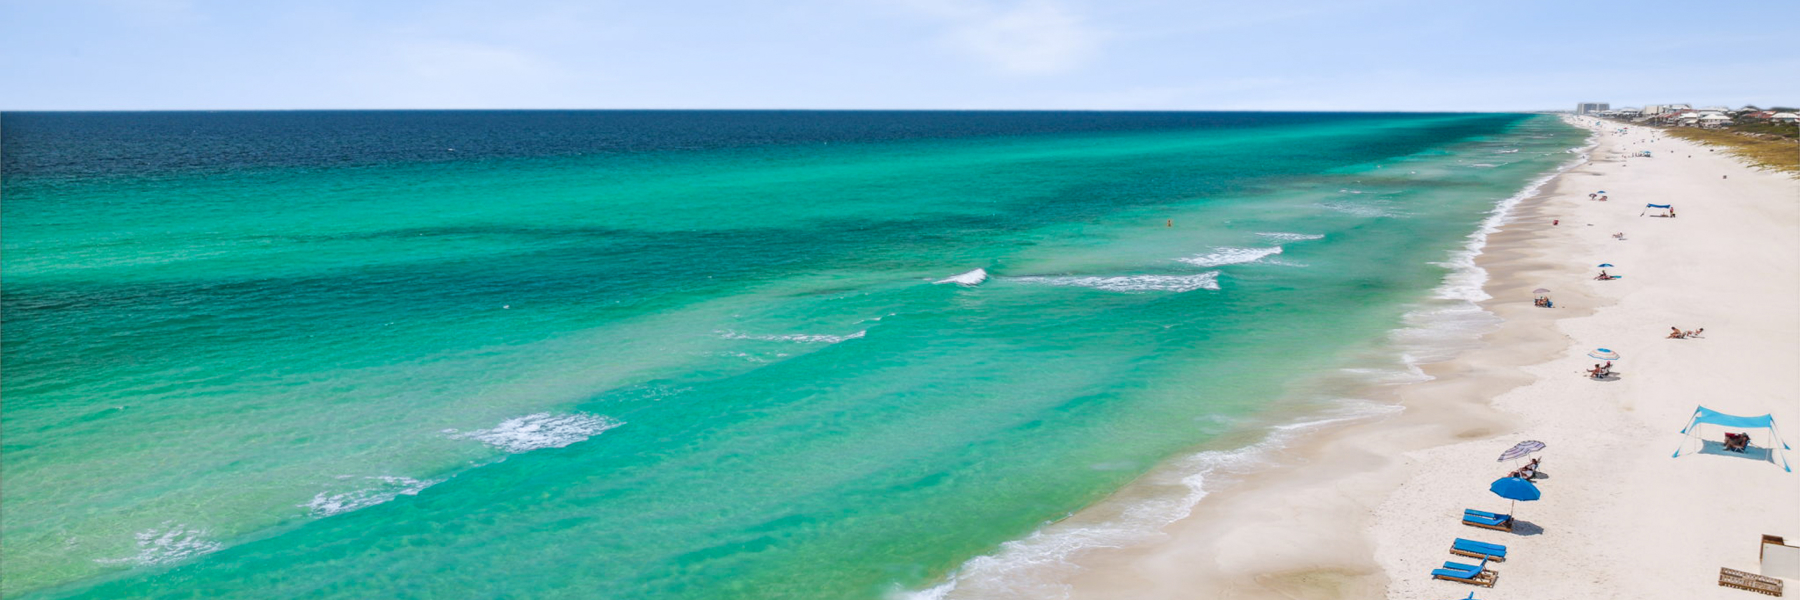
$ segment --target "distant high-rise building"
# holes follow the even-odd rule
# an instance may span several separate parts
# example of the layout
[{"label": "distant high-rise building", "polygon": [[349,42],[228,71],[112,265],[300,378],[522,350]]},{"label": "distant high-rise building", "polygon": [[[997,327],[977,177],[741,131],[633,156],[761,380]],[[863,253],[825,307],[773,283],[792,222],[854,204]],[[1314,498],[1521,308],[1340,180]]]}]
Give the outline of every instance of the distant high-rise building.
[{"label": "distant high-rise building", "polygon": [[1575,112],[1577,114],[1586,114],[1603,112],[1610,109],[1609,103],[1579,103]]}]

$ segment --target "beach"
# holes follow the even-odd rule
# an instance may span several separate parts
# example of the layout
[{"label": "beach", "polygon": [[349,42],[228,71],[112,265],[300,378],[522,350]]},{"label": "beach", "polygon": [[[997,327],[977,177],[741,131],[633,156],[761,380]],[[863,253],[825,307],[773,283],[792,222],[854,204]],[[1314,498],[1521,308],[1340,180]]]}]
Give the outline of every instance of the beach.
[{"label": "beach", "polygon": [[[1495,588],[1476,593],[1481,598],[1743,598],[1749,593],[1716,586],[1720,567],[1756,572],[1760,535],[1800,535],[1800,479],[1778,464],[1719,454],[1674,454],[1697,404],[1737,415],[1773,414],[1777,426],[1800,422],[1792,392],[1800,386],[1800,316],[1792,309],[1800,283],[1792,266],[1800,182],[1655,131],[1586,119],[1574,122],[1597,132],[1589,156],[1513,208],[1504,226],[1490,236],[1476,262],[1488,275],[1481,307],[1503,320],[1474,350],[1420,368],[1433,379],[1373,394],[1404,409],[1398,415],[1331,428],[1274,452],[1267,467],[1207,496],[1157,542],[1084,554],[1066,584],[1069,598],[1453,598],[1476,589],[1461,583],[1433,580],[1428,573],[1453,557],[1447,549],[1458,536],[1508,546]],[[1540,501],[1517,504],[1515,532],[1488,531],[1459,524],[1464,508],[1506,513],[1509,504],[1487,488],[1516,464],[1495,462],[1500,453],[1522,440],[1544,441]],[[1582,373],[1598,361],[1584,356],[1599,346],[1619,352],[1615,378],[1596,382]],[[1678,218],[1640,217],[1645,204],[1674,204]],[[1698,339],[1664,339],[1671,326],[1707,331]],[[1549,288],[1555,308],[1534,307],[1532,289]],[[1619,280],[1593,280],[1603,262]],[[1648,148],[1657,158],[1626,158]],[[1588,194],[1603,190],[1609,201],[1590,200]],[[1708,426],[1709,439],[1719,440],[1721,427]]]}]

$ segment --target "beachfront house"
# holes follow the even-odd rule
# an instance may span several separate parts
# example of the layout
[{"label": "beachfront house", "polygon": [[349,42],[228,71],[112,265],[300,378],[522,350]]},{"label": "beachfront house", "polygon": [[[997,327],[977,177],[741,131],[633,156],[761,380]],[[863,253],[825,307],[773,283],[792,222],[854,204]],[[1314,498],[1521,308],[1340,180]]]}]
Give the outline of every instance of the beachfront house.
[{"label": "beachfront house", "polygon": [[1800,116],[1790,112],[1783,112],[1781,113],[1775,113],[1770,116],[1768,120],[1775,122],[1792,124],[1800,120]]},{"label": "beachfront house", "polygon": [[1720,128],[1732,123],[1731,118],[1719,113],[1709,113],[1699,118],[1698,122],[1701,127],[1708,128]]}]

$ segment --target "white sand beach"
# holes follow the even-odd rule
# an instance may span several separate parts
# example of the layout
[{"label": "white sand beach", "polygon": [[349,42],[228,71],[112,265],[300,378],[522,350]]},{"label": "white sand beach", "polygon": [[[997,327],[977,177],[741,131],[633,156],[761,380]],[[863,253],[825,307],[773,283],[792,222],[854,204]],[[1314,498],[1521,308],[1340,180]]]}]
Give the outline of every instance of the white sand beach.
[{"label": "white sand beach", "polygon": [[[1159,543],[1084,554],[1067,590],[1074,598],[1465,598],[1592,599],[1759,598],[1716,585],[1720,567],[1757,572],[1760,534],[1800,539],[1800,474],[1746,454],[1703,453],[1671,457],[1685,437],[1679,432],[1698,404],[1739,416],[1771,413],[1789,436],[1800,435],[1800,268],[1800,182],[1687,141],[1584,118],[1599,134],[1589,160],[1563,173],[1520,206],[1477,261],[1490,275],[1484,307],[1505,320],[1478,349],[1424,369],[1435,380],[1396,388],[1391,399],[1406,408],[1398,417],[1346,426],[1280,452],[1273,467],[1206,498]],[[1500,453],[1522,439],[1544,441],[1540,501],[1517,504],[1518,527],[1510,534],[1460,524],[1464,508],[1506,512],[1510,505],[1487,490],[1514,465],[1495,461]],[[1500,575],[1492,590],[1430,578],[1444,561],[1475,562],[1447,552],[1456,537],[1507,545],[1510,560],[1490,566]],[[1598,382],[1583,375],[1596,361],[1584,355],[1598,346],[1617,350],[1616,378]],[[1639,216],[1649,203],[1675,205],[1677,219]],[[1534,307],[1532,289],[1549,288],[1557,308]],[[1664,339],[1672,327],[1706,330],[1699,339]],[[1594,281],[1602,262],[1621,280]],[[1705,434],[1716,442],[1726,428],[1708,425]],[[1626,158],[1641,149],[1653,150],[1656,158]],[[1607,202],[1588,199],[1605,189]]]}]

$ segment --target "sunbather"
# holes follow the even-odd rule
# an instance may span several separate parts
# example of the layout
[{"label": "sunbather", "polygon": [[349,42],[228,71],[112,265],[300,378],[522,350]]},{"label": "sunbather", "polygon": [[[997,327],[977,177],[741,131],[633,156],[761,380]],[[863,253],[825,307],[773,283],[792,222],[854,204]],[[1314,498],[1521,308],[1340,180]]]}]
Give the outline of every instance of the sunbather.
[{"label": "sunbather", "polygon": [[1508,477],[1520,478],[1529,480],[1534,478],[1541,460],[1535,457],[1525,465],[1509,473]]},{"label": "sunbather", "polygon": [[1601,379],[1607,376],[1610,372],[1599,364],[1595,364],[1593,369],[1587,370],[1586,372],[1590,378],[1597,379]]},{"label": "sunbather", "polygon": [[1684,339],[1688,334],[1676,327],[1671,326],[1672,332],[1668,335],[1666,339]]},{"label": "sunbather", "polygon": [[1725,450],[1743,453],[1747,451],[1750,439],[1747,433],[1725,433],[1726,440],[1724,446]]},{"label": "sunbather", "polygon": [[1611,276],[1608,275],[1605,270],[1601,270],[1599,274],[1595,278],[1595,280],[1610,280]]},{"label": "sunbather", "polygon": [[1698,328],[1698,329],[1684,333],[1684,337],[1689,338],[1699,338],[1704,331],[1704,328]]}]

